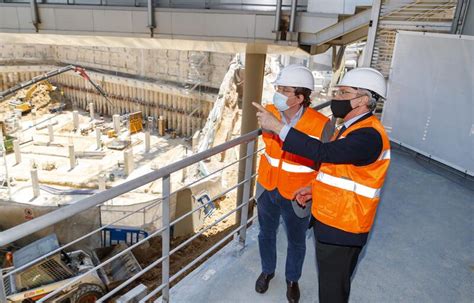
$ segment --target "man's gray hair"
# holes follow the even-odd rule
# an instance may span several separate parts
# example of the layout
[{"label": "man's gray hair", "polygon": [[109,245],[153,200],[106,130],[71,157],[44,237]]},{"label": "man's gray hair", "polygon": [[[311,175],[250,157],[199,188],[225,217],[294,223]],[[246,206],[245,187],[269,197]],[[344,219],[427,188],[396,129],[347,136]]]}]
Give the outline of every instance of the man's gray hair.
[{"label": "man's gray hair", "polygon": [[375,110],[376,106],[377,99],[372,92],[366,89],[358,89],[358,91],[359,95],[364,96],[368,96],[369,100],[367,106],[370,110],[371,111]]}]

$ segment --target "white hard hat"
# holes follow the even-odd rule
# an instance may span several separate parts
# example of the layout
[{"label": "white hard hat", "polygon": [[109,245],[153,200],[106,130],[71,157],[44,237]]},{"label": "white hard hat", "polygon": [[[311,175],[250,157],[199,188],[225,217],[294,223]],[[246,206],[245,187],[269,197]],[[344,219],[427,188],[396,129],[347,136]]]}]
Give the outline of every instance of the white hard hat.
[{"label": "white hard hat", "polygon": [[301,65],[296,64],[292,64],[285,67],[281,70],[277,78],[274,83],[274,85],[286,86],[295,87],[302,87],[307,88],[314,91],[314,77],[309,69]]},{"label": "white hard hat", "polygon": [[381,97],[386,98],[386,82],[384,76],[380,72],[375,69],[371,68],[362,67],[353,69],[346,73],[343,78],[336,86],[346,86],[360,88],[369,90],[376,93]]}]

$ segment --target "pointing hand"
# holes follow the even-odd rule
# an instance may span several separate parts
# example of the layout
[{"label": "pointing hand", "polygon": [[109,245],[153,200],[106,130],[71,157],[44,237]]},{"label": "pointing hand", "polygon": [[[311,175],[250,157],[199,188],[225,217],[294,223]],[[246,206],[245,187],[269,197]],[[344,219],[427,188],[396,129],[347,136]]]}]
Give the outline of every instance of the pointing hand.
[{"label": "pointing hand", "polygon": [[253,102],[251,103],[256,107],[258,111],[256,115],[259,123],[263,129],[267,130],[272,131],[277,134],[279,134],[280,130],[282,129],[283,125],[272,113],[267,110],[261,105],[257,103]]}]

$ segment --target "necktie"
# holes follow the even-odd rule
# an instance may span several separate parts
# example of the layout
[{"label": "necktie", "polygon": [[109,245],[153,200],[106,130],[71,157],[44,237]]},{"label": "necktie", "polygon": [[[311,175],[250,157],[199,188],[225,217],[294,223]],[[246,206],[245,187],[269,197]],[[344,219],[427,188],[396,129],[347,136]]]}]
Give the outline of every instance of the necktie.
[{"label": "necktie", "polygon": [[343,125],[339,131],[335,139],[336,140],[341,136],[343,132],[347,129],[345,125]]}]

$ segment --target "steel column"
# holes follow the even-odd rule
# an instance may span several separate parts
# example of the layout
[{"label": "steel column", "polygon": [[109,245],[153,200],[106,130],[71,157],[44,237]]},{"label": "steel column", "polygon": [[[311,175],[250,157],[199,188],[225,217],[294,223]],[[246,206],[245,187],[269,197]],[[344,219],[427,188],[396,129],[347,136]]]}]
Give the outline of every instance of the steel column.
[{"label": "steel column", "polygon": [[290,17],[289,32],[292,33],[294,32],[294,28],[296,19],[296,12],[297,4],[297,0],[292,0],[291,3]]},{"label": "steel column", "polygon": [[36,0],[30,0],[31,15],[32,23],[34,26],[36,30],[37,33],[39,29],[38,26],[40,22],[39,17]]},{"label": "steel column", "polygon": [[457,3],[455,12],[454,17],[451,28],[451,33],[454,34],[462,34],[464,25],[465,24],[465,20],[468,14],[468,9],[470,4],[470,0],[458,0]]},{"label": "steel column", "polygon": [[279,37],[280,31],[280,22],[281,16],[282,0],[277,0],[276,4],[275,19],[274,31],[272,31],[276,34],[275,39],[275,40],[279,40],[280,36]]},{"label": "steel column", "polygon": [[147,6],[148,24],[147,26],[150,30],[150,34],[152,38],[154,34],[154,30],[156,27],[154,12],[154,1],[152,0],[148,0],[147,2]]}]

